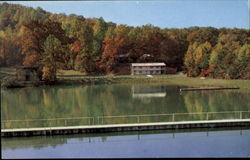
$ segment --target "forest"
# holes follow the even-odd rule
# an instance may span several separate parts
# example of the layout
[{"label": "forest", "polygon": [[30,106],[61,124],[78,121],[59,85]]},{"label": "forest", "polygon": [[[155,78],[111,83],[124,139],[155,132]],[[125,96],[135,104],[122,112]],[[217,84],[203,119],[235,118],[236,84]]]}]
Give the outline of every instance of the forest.
[{"label": "forest", "polygon": [[194,77],[200,76],[205,77],[229,79],[250,79],[250,34],[249,29],[229,28],[199,27],[194,26],[192,27],[179,29],[175,28],[160,28],[151,24],[135,27],[122,24],[118,25],[112,22],[106,22],[102,17],[98,18],[87,18],[73,14],[68,15],[64,14],[53,14],[44,10],[39,7],[35,9],[33,8],[4,2],[0,4],[0,67],[20,66],[22,65],[26,66],[39,67],[43,74],[43,80],[47,80],[52,81],[56,80],[57,69],[82,71],[88,75],[98,75],[115,74],[120,67],[132,63],[155,62],[164,62],[167,66],[187,73],[187,76]]}]

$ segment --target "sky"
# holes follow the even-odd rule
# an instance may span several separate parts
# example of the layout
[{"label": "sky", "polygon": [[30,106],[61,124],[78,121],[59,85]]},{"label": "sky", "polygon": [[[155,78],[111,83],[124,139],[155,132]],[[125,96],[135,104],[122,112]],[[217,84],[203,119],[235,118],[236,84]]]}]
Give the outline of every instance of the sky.
[{"label": "sky", "polygon": [[106,22],[113,22],[119,24],[125,24],[131,26],[139,26],[149,24],[163,28],[185,28],[193,26],[205,27],[209,26],[219,28],[225,27],[228,28],[239,28],[250,29],[250,23],[249,17],[250,11],[250,0],[159,0],[143,0],[135,1],[137,0],[121,1],[97,1],[91,0],[93,1],[5,1],[9,3],[20,4],[35,8],[40,7],[47,11],[54,13],[63,13],[67,15],[72,14],[81,15],[87,18],[96,18],[103,17]]}]

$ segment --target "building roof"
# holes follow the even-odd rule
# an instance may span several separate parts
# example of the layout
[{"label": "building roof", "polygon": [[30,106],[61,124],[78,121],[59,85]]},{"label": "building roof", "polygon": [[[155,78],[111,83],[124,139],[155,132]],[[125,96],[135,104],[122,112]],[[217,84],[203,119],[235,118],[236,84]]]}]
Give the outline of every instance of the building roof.
[{"label": "building roof", "polygon": [[166,64],[164,63],[133,63],[130,65],[135,66],[166,66]]},{"label": "building roof", "polygon": [[24,66],[17,66],[16,69],[38,69],[38,67]]}]

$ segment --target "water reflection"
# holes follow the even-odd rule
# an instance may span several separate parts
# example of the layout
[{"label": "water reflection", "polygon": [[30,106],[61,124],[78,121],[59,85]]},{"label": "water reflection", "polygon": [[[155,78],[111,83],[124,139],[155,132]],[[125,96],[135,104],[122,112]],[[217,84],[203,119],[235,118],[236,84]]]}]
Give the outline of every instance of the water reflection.
[{"label": "water reflection", "polygon": [[154,86],[150,85],[152,86],[144,85],[132,85],[132,97],[135,98],[143,98],[160,97],[165,97],[166,95],[166,87],[168,86]]},{"label": "water reflection", "polygon": [[[187,135],[195,137],[222,136],[228,136],[233,135],[242,136],[250,134],[249,128],[239,128],[228,128],[206,129],[191,129],[169,130],[161,130],[143,131],[123,132],[101,133],[90,133],[86,134],[68,135],[45,136],[29,137],[22,137],[2,138],[2,149],[13,149],[31,147],[39,149],[40,148],[48,146],[56,147],[56,146],[65,144],[69,144],[70,139],[74,138],[75,139],[82,143],[110,142],[122,142],[146,140],[162,140],[179,138],[183,135]],[[227,132],[231,132],[231,134],[227,134]]]},{"label": "water reflection", "polygon": [[[102,124],[138,123],[138,116],[132,115],[140,115],[139,120],[140,123],[151,122],[184,121],[190,120],[223,119],[243,119],[250,118],[249,112],[238,112],[241,111],[250,111],[250,91],[240,90],[199,91],[189,92],[184,92],[180,96],[178,86],[154,85],[120,85],[122,84],[104,85],[76,86],[65,86],[47,87],[33,88],[11,89],[6,89],[1,91],[1,116],[2,120],[28,120],[41,119],[38,121],[6,122],[1,128],[43,127],[50,126],[92,125]],[[165,94],[165,96],[154,96],[155,93]],[[139,93],[148,96],[138,96],[142,98],[137,98]],[[77,117],[92,117],[88,118],[77,119]]]}]

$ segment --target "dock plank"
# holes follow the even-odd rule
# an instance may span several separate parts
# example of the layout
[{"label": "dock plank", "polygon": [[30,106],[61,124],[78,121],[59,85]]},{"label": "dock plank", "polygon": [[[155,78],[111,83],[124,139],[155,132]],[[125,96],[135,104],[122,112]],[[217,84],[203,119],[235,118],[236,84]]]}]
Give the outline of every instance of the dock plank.
[{"label": "dock plank", "polygon": [[197,128],[206,128],[225,127],[248,126],[250,127],[250,119],[237,119],[233,120],[219,120],[197,121],[191,121],[173,122],[169,122],[149,123],[145,123],[123,124],[100,125],[73,126],[63,127],[53,127],[35,128],[31,128],[9,129],[1,129],[1,136],[4,137],[27,136],[46,135],[60,135],[67,134],[88,133],[92,133],[99,132],[97,133],[106,132],[129,131],[153,130],[162,129],[174,129]]},{"label": "dock plank", "polygon": [[189,91],[204,90],[219,90],[234,89],[241,89],[238,87],[207,87],[205,88],[181,88],[180,91]]}]

